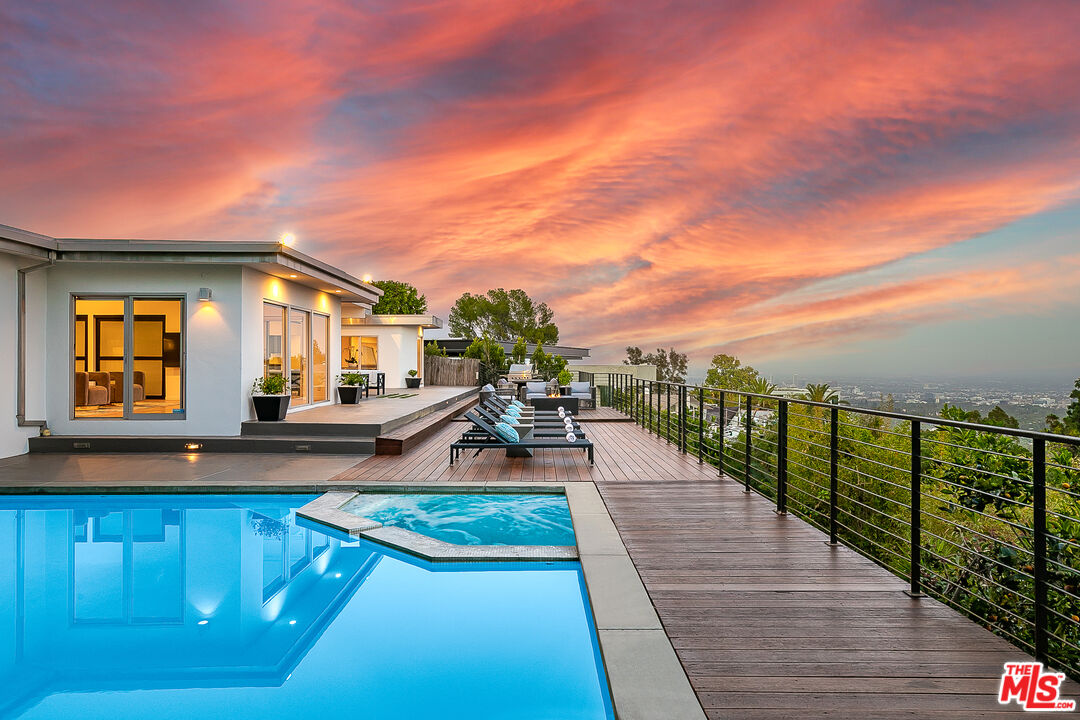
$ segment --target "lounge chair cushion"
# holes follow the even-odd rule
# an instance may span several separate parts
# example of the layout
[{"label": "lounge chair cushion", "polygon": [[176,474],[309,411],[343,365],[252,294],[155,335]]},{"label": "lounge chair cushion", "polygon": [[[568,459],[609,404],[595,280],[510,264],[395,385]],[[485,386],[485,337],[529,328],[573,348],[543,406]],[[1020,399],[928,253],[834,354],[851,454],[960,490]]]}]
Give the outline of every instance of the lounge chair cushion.
[{"label": "lounge chair cushion", "polygon": [[547,394],[547,383],[544,381],[528,381],[526,384],[526,393],[541,393],[545,395]]},{"label": "lounge chair cushion", "polygon": [[582,393],[587,395],[591,395],[591,387],[589,382],[569,382],[570,393]]},{"label": "lounge chair cushion", "polygon": [[525,404],[519,400],[515,399],[513,400],[512,400],[510,404],[515,407],[521,408],[525,407]]},{"label": "lounge chair cushion", "polygon": [[509,424],[504,422],[500,422],[494,426],[494,429],[501,439],[505,440],[506,442],[515,443],[520,441],[520,437],[517,431]]},{"label": "lounge chair cushion", "polygon": [[521,409],[516,406],[510,405],[506,410],[507,414],[517,417],[521,416]]},{"label": "lounge chair cushion", "polygon": [[577,436],[572,432],[568,432],[566,435],[566,440],[571,443],[572,443],[576,442],[577,438]]},{"label": "lounge chair cushion", "polygon": [[492,394],[495,390],[494,386],[489,383],[484,385],[481,389],[483,391],[488,392],[492,392]]},{"label": "lounge chair cushion", "polygon": [[504,414],[500,416],[499,420],[507,424],[512,425],[518,424],[520,419],[510,415]]}]

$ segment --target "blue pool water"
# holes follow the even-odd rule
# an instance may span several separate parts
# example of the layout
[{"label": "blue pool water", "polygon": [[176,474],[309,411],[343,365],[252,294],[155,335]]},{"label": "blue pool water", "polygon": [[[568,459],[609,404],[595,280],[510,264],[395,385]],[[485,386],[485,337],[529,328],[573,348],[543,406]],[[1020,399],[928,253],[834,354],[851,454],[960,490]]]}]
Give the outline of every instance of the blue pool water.
[{"label": "blue pool water", "polygon": [[575,545],[575,540],[570,513],[565,496],[552,494],[492,494],[476,495],[454,494],[385,494],[363,493],[344,506],[343,510],[384,524],[403,528],[450,543],[462,545]]},{"label": "blue pool water", "polygon": [[431,564],[368,542],[322,532],[294,515],[312,496],[236,496],[0,497],[0,718],[87,720],[225,718],[236,720],[294,717],[601,719],[613,717],[578,563]]}]

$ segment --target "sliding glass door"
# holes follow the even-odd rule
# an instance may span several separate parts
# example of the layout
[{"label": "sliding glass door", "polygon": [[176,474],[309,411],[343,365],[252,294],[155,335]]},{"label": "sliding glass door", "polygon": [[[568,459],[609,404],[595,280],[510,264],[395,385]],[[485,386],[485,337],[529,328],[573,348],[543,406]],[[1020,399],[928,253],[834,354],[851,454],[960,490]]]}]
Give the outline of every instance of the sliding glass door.
[{"label": "sliding glass door", "polygon": [[329,316],[294,307],[264,301],[264,376],[279,375],[286,376],[293,407],[330,400],[328,356],[330,335],[330,320]]},{"label": "sliding glass door", "polygon": [[72,306],[72,373],[73,417],[77,419],[115,418],[176,419],[184,417],[183,337],[184,329],[184,299],[179,297],[104,297],[74,296]]},{"label": "sliding glass door", "polygon": [[322,402],[329,399],[329,374],[328,362],[329,342],[329,316],[313,314],[312,319],[313,324],[312,341],[312,383],[313,389],[312,396],[313,402]]},{"label": "sliding glass door", "polygon": [[290,308],[289,315],[289,332],[290,382],[293,405],[304,405],[311,401],[308,390],[309,349],[309,313],[294,308]]}]

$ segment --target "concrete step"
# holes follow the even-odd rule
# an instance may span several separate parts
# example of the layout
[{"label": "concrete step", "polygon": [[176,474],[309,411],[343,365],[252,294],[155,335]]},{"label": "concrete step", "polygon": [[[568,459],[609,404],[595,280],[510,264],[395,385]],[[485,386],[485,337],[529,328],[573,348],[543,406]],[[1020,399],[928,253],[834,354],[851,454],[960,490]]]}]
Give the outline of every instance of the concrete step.
[{"label": "concrete step", "polygon": [[369,455],[375,452],[375,437],[323,437],[317,436],[251,437],[237,436],[227,437],[145,436],[83,436],[56,435],[48,437],[29,438],[29,450],[33,453],[63,452],[68,453],[123,453],[134,452],[177,453],[200,452],[243,453],[295,453]]}]

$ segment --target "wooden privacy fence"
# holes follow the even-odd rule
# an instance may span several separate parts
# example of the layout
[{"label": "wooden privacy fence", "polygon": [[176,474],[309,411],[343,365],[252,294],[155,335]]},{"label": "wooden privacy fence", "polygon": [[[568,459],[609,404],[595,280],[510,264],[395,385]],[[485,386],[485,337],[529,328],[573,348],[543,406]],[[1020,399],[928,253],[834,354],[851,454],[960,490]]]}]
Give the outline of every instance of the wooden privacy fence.
[{"label": "wooden privacy fence", "polygon": [[423,376],[426,386],[471,386],[478,385],[479,360],[475,358],[455,358],[427,355],[424,360],[424,369]]}]

